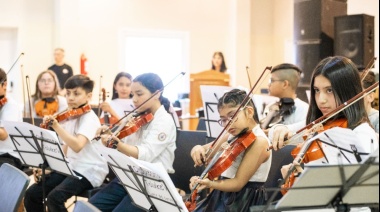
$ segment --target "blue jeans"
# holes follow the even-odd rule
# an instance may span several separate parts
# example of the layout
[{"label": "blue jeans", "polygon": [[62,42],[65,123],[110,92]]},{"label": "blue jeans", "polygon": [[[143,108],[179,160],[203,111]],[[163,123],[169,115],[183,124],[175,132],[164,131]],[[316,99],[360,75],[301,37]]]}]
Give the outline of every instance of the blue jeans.
[{"label": "blue jeans", "polygon": [[[47,194],[47,206],[50,211],[58,212],[59,211],[67,211],[64,204],[68,199],[74,195],[78,195],[84,191],[93,188],[91,184],[86,178],[82,176],[81,180],[73,177],[68,177],[64,175],[54,172],[53,171],[50,175],[46,176],[45,185],[45,194]],[[28,188],[25,194],[24,203],[25,207],[28,212],[36,212],[43,211],[43,194],[42,182],[37,183],[39,184],[34,184]],[[80,176],[77,172],[76,174]]]},{"label": "blue jeans", "polygon": [[103,212],[116,212],[135,211],[133,212],[145,211],[135,206],[132,202],[132,200],[127,192],[123,186],[122,186],[117,178],[113,179],[108,185],[96,193],[89,201],[92,204]]}]

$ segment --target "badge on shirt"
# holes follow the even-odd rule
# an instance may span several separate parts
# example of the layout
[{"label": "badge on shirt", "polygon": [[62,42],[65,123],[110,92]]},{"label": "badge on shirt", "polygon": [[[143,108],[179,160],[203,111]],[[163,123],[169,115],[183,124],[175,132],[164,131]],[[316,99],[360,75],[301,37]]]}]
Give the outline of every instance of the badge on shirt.
[{"label": "badge on shirt", "polygon": [[64,74],[68,74],[69,71],[67,69],[63,69],[62,71]]},{"label": "badge on shirt", "polygon": [[166,138],[166,134],[163,132],[159,134],[158,137],[159,142],[160,141],[164,141]]}]

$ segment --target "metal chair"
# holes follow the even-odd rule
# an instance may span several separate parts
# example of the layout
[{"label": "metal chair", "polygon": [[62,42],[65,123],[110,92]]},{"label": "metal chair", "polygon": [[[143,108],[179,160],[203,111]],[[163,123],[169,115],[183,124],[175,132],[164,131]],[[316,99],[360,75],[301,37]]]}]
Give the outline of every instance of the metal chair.
[{"label": "metal chair", "polygon": [[0,211],[17,211],[21,203],[30,180],[28,176],[24,172],[9,164],[5,163],[0,166]]}]

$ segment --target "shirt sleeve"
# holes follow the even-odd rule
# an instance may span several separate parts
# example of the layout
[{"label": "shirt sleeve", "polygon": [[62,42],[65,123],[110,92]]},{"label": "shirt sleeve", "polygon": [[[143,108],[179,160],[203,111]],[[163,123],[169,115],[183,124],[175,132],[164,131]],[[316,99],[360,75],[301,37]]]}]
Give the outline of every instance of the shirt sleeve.
[{"label": "shirt sleeve", "polygon": [[96,115],[95,114],[91,114],[92,112],[91,110],[89,114],[82,115],[82,117],[80,117],[80,120],[78,125],[78,129],[76,132],[76,134],[80,134],[86,137],[89,141],[94,138],[96,134],[96,130],[100,127],[100,122]]},{"label": "shirt sleeve", "polygon": [[153,128],[145,130],[149,130],[149,133],[145,132],[143,132],[143,139],[141,145],[135,146],[137,147],[139,151],[138,155],[138,159],[143,160],[149,162],[151,162],[166,150],[169,145],[175,142],[175,135],[173,140],[173,132],[175,132],[175,128],[174,124],[168,124],[163,123],[161,124],[156,124]]}]

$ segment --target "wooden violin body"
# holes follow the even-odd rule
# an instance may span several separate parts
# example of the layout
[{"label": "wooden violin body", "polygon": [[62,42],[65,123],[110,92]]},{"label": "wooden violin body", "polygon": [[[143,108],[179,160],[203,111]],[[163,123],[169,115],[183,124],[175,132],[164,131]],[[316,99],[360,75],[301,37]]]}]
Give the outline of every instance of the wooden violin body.
[{"label": "wooden violin body", "polygon": [[53,101],[50,101],[42,99],[40,100],[34,105],[37,116],[42,117],[43,117],[46,115],[52,115],[58,112],[59,104],[55,97]]},{"label": "wooden violin body", "polygon": [[[77,117],[83,115],[83,114],[88,112],[91,111],[91,106],[88,104],[87,104],[83,106],[75,109],[68,110],[56,115],[55,118],[58,122],[60,122],[69,118]],[[46,129],[49,127],[50,123],[50,121],[48,121],[40,124],[40,127]]]},{"label": "wooden violin body", "polygon": [[[318,140],[314,140],[310,145],[304,154],[302,160],[300,160],[304,163],[309,163],[310,161],[314,161],[320,159],[324,157],[324,153],[322,147],[322,142]],[[348,124],[346,119],[342,118],[341,119],[333,120],[323,125],[323,129],[318,131],[320,133],[326,130],[330,129],[334,127],[338,127],[347,128]],[[294,170],[291,175],[286,179],[284,184],[281,187],[281,192],[284,196],[285,195],[288,189],[291,188],[295,180],[295,177]],[[296,148],[295,148],[291,151],[291,155],[295,158],[296,158],[298,154],[299,154],[304,143],[299,143],[301,144],[298,144]]]},{"label": "wooden violin body", "polygon": [[7,102],[7,98],[5,97],[4,97],[0,99],[0,107],[4,106]]},{"label": "wooden violin body", "polygon": [[[100,123],[108,126],[113,125],[117,122],[118,122],[118,119],[113,116],[111,116],[108,112],[104,111],[104,115],[103,118],[100,118]],[[106,92],[105,88],[102,88],[102,101],[105,102],[106,100]]]},{"label": "wooden violin body", "polygon": [[[117,132],[116,131],[116,136],[120,139],[121,139],[130,135],[138,131],[140,128],[148,123],[153,120],[154,117],[152,113],[148,113],[135,117],[128,121],[126,125]],[[114,142],[115,141],[111,140],[107,142],[107,147],[112,147]]]}]

